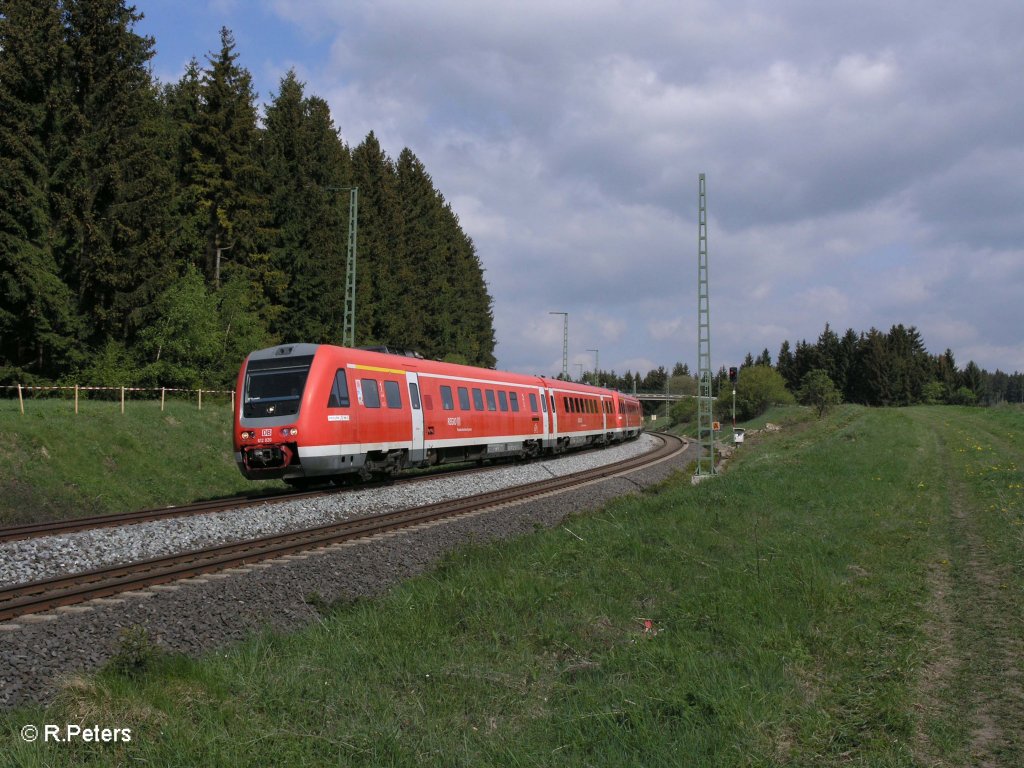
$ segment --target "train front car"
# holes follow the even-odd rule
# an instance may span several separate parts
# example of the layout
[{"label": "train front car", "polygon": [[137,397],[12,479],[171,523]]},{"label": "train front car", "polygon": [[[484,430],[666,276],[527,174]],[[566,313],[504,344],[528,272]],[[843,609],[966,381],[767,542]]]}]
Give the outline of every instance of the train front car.
[{"label": "train front car", "polygon": [[281,479],[294,486],[337,480],[355,474],[368,478],[371,473],[392,473],[423,460],[421,425],[415,446],[413,411],[419,412],[420,405],[415,375],[398,366],[410,361],[400,357],[327,345],[293,344],[252,352],[242,369],[238,379],[239,406],[235,416],[235,461],[247,479]]},{"label": "train front car", "polygon": [[304,413],[309,410],[309,384],[317,359],[318,344],[292,344],[266,349],[251,353],[240,370],[237,386],[239,397],[235,415],[234,444],[236,464],[247,479],[283,479],[287,481],[306,476],[299,456],[299,444],[311,423]]}]

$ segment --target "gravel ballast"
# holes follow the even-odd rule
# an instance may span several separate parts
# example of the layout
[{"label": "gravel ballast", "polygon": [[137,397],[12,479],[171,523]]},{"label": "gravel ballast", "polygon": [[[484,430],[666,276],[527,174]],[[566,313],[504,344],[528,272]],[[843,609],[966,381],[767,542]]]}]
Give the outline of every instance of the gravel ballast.
[{"label": "gravel ballast", "polygon": [[[48,700],[69,676],[96,669],[118,651],[121,630],[141,625],[164,650],[194,655],[239,641],[266,627],[292,630],[318,618],[316,608],[305,601],[310,594],[326,602],[380,594],[397,582],[430,569],[439,558],[464,543],[508,538],[531,533],[538,524],[552,528],[573,512],[597,508],[613,498],[664,480],[691,460],[690,452],[622,477],[612,477],[576,489],[435,524],[374,537],[268,563],[87,604],[89,610],[68,610],[0,625],[0,707]],[[656,438],[644,435],[638,441],[611,449],[540,463],[506,467],[461,479],[451,474],[425,483],[334,495],[321,499],[275,503],[250,509],[200,516],[218,521],[199,524],[194,517],[125,527],[138,529],[129,537],[130,556],[117,553],[125,529],[108,529],[47,538],[60,540],[28,550],[11,547],[40,541],[11,542],[0,551],[0,565],[6,580],[9,574],[41,573],[66,558],[78,571],[100,566],[94,564],[158,556],[149,548],[157,544],[188,548],[319,524],[354,516],[443,500],[573,472],[626,458],[629,454],[651,450]],[[12,558],[20,556],[33,563],[17,571]]]}]

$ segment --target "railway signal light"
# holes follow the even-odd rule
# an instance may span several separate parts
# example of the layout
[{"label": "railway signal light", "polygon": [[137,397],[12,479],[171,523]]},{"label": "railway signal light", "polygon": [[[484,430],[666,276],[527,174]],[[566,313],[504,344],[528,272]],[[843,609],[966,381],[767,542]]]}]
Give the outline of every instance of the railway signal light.
[{"label": "railway signal light", "polygon": [[729,381],[734,384],[738,381],[738,367],[730,367],[728,371]]}]

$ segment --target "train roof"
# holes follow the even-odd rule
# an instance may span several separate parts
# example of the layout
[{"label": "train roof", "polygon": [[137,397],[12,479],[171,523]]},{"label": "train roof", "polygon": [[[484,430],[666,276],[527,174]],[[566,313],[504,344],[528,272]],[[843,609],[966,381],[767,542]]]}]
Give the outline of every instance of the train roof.
[{"label": "train roof", "polygon": [[631,394],[604,387],[564,380],[549,376],[519,373],[426,359],[419,355],[412,355],[405,351],[386,347],[366,348],[349,348],[332,345],[308,343],[292,343],[279,345],[251,352],[248,361],[279,359],[285,360],[290,357],[314,356],[320,349],[329,349],[340,354],[382,367],[433,373],[448,373],[453,376],[488,379],[498,377],[525,385],[541,385],[556,390],[583,393],[613,393],[632,398]]}]

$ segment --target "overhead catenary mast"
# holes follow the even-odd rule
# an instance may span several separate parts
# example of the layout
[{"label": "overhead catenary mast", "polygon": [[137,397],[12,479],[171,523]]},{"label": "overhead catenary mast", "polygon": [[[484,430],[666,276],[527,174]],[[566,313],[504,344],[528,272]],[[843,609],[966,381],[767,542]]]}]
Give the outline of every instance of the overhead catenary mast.
[{"label": "overhead catenary mast", "polygon": [[698,452],[696,477],[715,475],[712,384],[708,268],[706,201],[706,189],[705,174],[701,173],[699,177],[698,273],[698,369],[699,383],[697,417],[698,427]]}]

